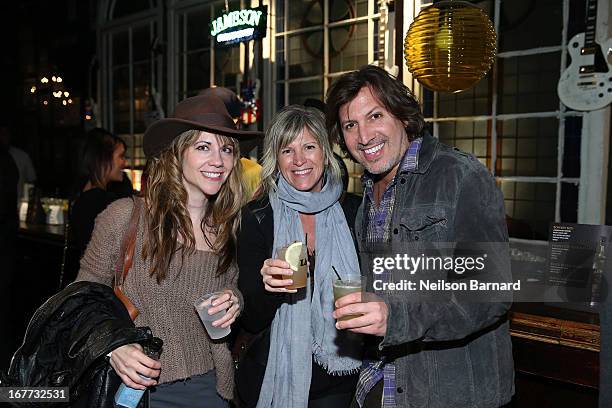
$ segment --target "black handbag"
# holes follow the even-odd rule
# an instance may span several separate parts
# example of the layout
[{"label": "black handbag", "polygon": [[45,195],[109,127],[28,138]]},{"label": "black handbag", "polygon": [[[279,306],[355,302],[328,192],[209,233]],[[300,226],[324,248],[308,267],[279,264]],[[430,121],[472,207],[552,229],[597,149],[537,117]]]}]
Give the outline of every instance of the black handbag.
[{"label": "black handbag", "polygon": [[238,335],[233,349],[233,353],[236,370],[235,375],[236,403],[240,408],[252,407],[256,407],[266,368],[270,345],[270,326],[257,334],[252,334],[242,330]]}]

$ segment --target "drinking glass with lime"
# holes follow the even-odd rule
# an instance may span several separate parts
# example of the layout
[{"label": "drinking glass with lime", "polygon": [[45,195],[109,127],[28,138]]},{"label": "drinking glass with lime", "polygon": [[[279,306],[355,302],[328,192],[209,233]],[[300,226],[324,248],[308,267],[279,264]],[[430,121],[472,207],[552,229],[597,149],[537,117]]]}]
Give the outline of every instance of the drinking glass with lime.
[{"label": "drinking glass with lime", "polygon": [[[285,261],[289,264],[293,274],[291,277],[293,284],[286,287],[288,289],[297,289],[304,288],[306,285],[308,266],[307,261],[306,245],[299,241],[296,241],[288,245],[279,248],[277,252],[277,258]],[[287,277],[280,276],[276,279],[283,279]]]}]

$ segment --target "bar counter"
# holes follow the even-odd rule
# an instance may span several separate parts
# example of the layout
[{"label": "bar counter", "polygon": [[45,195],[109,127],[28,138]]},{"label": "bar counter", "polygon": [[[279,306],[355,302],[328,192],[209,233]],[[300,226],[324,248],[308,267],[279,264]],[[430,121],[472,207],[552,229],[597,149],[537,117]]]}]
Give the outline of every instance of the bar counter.
[{"label": "bar counter", "polygon": [[21,221],[17,235],[16,256],[17,271],[14,276],[12,284],[13,288],[12,293],[19,295],[13,297],[12,304],[15,332],[19,339],[23,336],[26,326],[35,310],[45,301],[59,290],[59,286],[64,244],[64,225],[29,224]]},{"label": "bar counter", "polygon": [[52,245],[64,245],[64,235],[65,225],[59,225],[37,224],[32,224],[24,222],[20,222],[18,233],[18,238],[21,239],[30,240],[43,243],[48,243]]},{"label": "bar counter", "polygon": [[514,407],[569,407],[596,408],[598,404],[600,334],[598,314],[541,304],[532,304],[518,303],[513,305],[510,315],[510,329],[512,338],[514,362],[516,374],[515,381],[516,391]]}]

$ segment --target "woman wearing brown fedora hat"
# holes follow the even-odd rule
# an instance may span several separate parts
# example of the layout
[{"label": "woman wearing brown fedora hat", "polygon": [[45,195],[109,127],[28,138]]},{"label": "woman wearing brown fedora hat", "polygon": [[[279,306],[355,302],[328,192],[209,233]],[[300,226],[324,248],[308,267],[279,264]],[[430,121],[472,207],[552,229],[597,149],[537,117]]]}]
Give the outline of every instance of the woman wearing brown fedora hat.
[{"label": "woman wearing brown fedora hat", "polygon": [[121,237],[125,235],[135,210],[143,208],[137,222],[133,263],[122,285],[122,291],[140,312],[133,323],[151,328],[153,335],[163,340],[163,351],[158,362],[144,355],[141,345],[130,344],[115,348],[110,357],[110,363],[125,385],[137,389],[151,388],[150,399],[152,407],[208,407],[227,406],[233,395],[233,367],[230,353],[224,339],[211,341],[194,308],[195,301],[206,293],[225,292],[213,302],[209,315],[226,309],[225,315],[212,323],[215,327],[227,328],[235,321],[243,305],[242,297],[236,286],[238,272],[235,262],[235,243],[242,197],[238,140],[260,137],[261,133],[237,130],[222,101],[214,96],[195,96],[179,103],[172,117],[155,122],[145,131],[143,146],[148,160],[148,178],[144,198],[118,200],[109,206],[97,219],[92,239],[82,260],[78,280],[93,281],[111,285],[121,249]]}]

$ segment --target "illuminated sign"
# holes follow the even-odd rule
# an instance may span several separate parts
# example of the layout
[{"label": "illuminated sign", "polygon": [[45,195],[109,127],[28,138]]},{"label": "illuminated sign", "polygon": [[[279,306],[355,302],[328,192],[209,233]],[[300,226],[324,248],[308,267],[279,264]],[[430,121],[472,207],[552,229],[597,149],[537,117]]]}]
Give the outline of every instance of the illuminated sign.
[{"label": "illuminated sign", "polygon": [[215,18],[210,24],[210,34],[215,40],[215,44],[221,46],[225,46],[255,39],[264,38],[266,34],[267,22],[267,5],[254,8],[232,11]]}]

